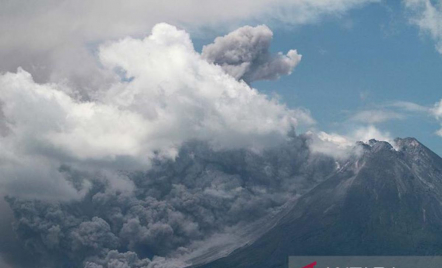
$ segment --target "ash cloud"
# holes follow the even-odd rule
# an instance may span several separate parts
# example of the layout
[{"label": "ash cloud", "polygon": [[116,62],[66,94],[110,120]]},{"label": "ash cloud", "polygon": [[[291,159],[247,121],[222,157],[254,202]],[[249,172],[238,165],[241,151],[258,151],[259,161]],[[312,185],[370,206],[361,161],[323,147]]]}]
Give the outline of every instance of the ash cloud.
[{"label": "ash cloud", "polygon": [[17,267],[33,267],[37,264],[43,267],[73,267],[104,268],[127,267],[133,268],[158,267],[184,267],[188,256],[193,252],[192,243],[200,241],[200,248],[206,239],[240,225],[246,225],[280,210],[286,204],[318,183],[335,169],[335,162],[331,158],[310,154],[304,137],[292,137],[286,144],[258,153],[245,149],[214,151],[207,143],[194,141],[184,144],[175,160],[159,160],[148,172],[134,172],[126,175],[135,186],[132,190],[115,189],[107,180],[94,178],[93,174],[79,173],[65,167],[64,172],[85,178],[93,184],[81,200],[58,202],[20,199],[12,197],[6,199],[14,213],[14,230],[24,251],[36,258],[32,265],[19,264],[17,259],[9,259]]},{"label": "ash cloud", "polygon": [[286,55],[279,53],[272,55],[269,50],[273,36],[273,32],[265,25],[261,25],[256,27],[244,26],[222,37],[217,37],[213,43],[203,47],[202,54],[203,58],[215,64],[222,66],[223,70],[234,77],[239,80],[243,80],[248,83],[259,80],[275,80],[284,75],[289,75],[301,60],[301,55],[298,54],[296,50],[290,50]]}]

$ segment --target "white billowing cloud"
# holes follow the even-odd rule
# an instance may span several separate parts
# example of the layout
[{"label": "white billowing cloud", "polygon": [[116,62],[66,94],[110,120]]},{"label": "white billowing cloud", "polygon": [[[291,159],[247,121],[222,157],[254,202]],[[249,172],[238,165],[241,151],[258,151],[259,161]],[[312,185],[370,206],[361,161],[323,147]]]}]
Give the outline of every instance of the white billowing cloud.
[{"label": "white billowing cloud", "polygon": [[114,158],[118,155],[134,156],[140,153],[139,145],[148,132],[146,125],[141,116],[131,112],[119,110],[118,107],[97,102],[77,102],[61,90],[58,85],[50,84],[44,84],[40,85],[34,82],[30,74],[20,68],[17,73],[8,73],[0,77],[0,84],[2,88],[0,92],[0,97],[3,103],[3,112],[12,134],[8,135],[4,139],[14,139],[17,144],[21,144],[26,150],[51,153],[54,149],[64,156],[85,159],[98,159],[106,157]]},{"label": "white billowing cloud", "polygon": [[94,101],[79,101],[69,95],[65,86],[57,84],[37,84],[30,74],[21,69],[14,73],[7,73],[0,76],[0,99],[6,131],[1,137],[0,190],[19,194],[22,190],[13,191],[18,187],[25,187],[36,195],[53,191],[70,198],[76,191],[67,185],[57,170],[62,163],[85,167],[123,169],[138,167],[146,168],[152,157],[174,157],[180,145],[187,140],[198,139],[209,141],[216,148],[246,148],[258,149],[275,144],[285,139],[288,132],[301,121],[313,122],[309,115],[301,110],[291,110],[225,73],[221,67],[207,62],[194,49],[188,34],[168,24],[159,24],[153,28],[151,35],[143,39],[127,38],[100,46],[99,57],[102,65],[109,70],[115,70],[124,77],[121,82],[115,83],[107,90],[98,91]]},{"label": "white billowing cloud", "polygon": [[354,154],[360,153],[355,144],[359,141],[366,143],[373,139],[380,141],[386,141],[394,146],[394,140],[388,132],[384,132],[372,125],[367,126],[357,127],[345,135],[333,133],[320,132],[316,134],[311,132],[309,133],[310,139],[309,147],[313,152],[328,155],[337,158],[346,158]]},{"label": "white billowing cloud", "polygon": [[391,111],[379,110],[364,110],[366,111],[362,111],[358,112],[349,119],[352,121],[370,124],[380,123],[392,120],[401,119],[405,118],[404,117],[403,115],[396,112]]},{"label": "white billowing cloud", "polygon": [[98,67],[89,52],[94,45],[105,40],[121,38],[127,36],[144,36],[156,23],[165,22],[181,26],[196,32],[200,30],[216,30],[226,31],[246,22],[258,24],[269,22],[279,22],[296,25],[318,22],[323,16],[340,16],[349,10],[377,0],[249,0],[239,1],[227,0],[223,1],[213,0],[186,0],[174,1],[134,0],[129,3],[118,0],[87,0],[69,1],[43,0],[30,2],[25,0],[0,0],[0,59],[0,71],[15,71],[20,65],[31,72],[37,81],[56,81],[65,79],[87,89],[94,88],[112,79],[112,73],[103,73]]},{"label": "white billowing cloud", "polygon": [[212,139],[222,147],[237,146],[264,146],[279,136],[284,136],[288,129],[297,124],[297,118],[308,118],[304,112],[291,110],[251,88],[245,83],[236,81],[233,77],[225,73],[219,66],[208,63],[194,49],[188,34],[166,24],[160,24],[153,28],[152,35],[142,40],[128,38],[100,48],[100,60],[106,68],[120,68],[124,70],[126,78],[133,81],[116,84],[102,96],[108,102],[141,115],[149,121],[155,131],[153,137],[157,138],[161,148],[169,147],[170,140],[177,144],[190,138]]},{"label": "white billowing cloud", "polygon": [[404,0],[405,5],[412,13],[411,23],[415,24],[424,33],[430,35],[435,42],[435,46],[438,52],[442,55],[442,7],[439,1],[435,3],[429,0]]},{"label": "white billowing cloud", "polygon": [[308,132],[307,134],[310,138],[309,149],[314,153],[318,153],[331,156],[339,159],[342,158],[347,158],[351,154],[352,148],[356,145],[350,141],[347,137],[334,133],[327,133],[322,131],[318,133]]},{"label": "white billowing cloud", "polygon": [[281,52],[273,56],[269,50],[270,44],[274,33],[265,25],[255,27],[245,26],[232,32],[225,36],[216,38],[213,43],[203,47],[202,56],[208,61],[221,66],[228,73],[237,79],[242,79],[247,82],[259,80],[273,80],[277,79],[282,75],[288,75],[300,61],[301,57],[296,50],[290,50],[285,56]]}]

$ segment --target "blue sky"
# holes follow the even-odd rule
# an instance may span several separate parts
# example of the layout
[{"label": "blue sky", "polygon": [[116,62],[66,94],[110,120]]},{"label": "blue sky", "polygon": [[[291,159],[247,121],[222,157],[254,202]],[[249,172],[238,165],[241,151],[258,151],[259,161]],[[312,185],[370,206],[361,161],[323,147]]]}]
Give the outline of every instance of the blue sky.
[{"label": "blue sky", "polygon": [[[418,28],[410,23],[408,13],[399,1],[368,4],[363,8],[352,10],[341,17],[328,18],[314,24],[292,27],[282,26],[278,24],[270,25],[274,33],[272,50],[285,52],[294,47],[304,57],[291,75],[282,77],[279,81],[260,81],[252,84],[255,88],[270,95],[276,92],[284,103],[291,107],[303,107],[309,110],[316,121],[318,128],[327,132],[346,133],[356,126],[348,119],[356,113],[366,110],[391,110],[387,105],[399,101],[411,102],[425,106],[432,106],[442,97],[441,86],[442,56],[436,51],[433,40],[420,32]],[[376,127],[382,131],[388,132],[394,137],[415,137],[442,156],[442,138],[434,133],[441,127],[434,117],[424,113],[411,113],[404,111],[395,111],[404,118],[377,123]],[[211,42],[211,38],[194,40],[196,48],[201,49],[202,45]]]}]

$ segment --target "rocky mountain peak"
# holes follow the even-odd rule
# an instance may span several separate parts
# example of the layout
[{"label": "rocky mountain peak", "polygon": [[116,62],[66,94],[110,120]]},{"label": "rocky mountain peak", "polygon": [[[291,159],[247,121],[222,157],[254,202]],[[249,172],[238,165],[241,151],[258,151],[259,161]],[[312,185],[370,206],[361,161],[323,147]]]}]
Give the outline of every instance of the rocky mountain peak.
[{"label": "rocky mountain peak", "polygon": [[245,268],[287,267],[287,256],[338,255],[342,256],[357,255],[436,255],[442,254],[442,168],[442,159],[414,138],[397,138],[394,145],[384,141],[371,140],[366,143],[357,143],[364,151],[360,157],[353,158],[313,189],[301,197],[286,215],[280,220],[278,224],[253,243],[236,251],[229,256],[204,266],[204,268],[238,267]]},{"label": "rocky mountain peak", "polygon": [[369,140],[368,144],[370,147],[372,152],[376,152],[386,150],[393,150],[393,147],[389,142],[376,140],[374,139],[370,139],[372,140]]},{"label": "rocky mountain peak", "polygon": [[426,149],[425,146],[420,143],[417,139],[410,137],[406,137],[408,138],[397,138],[394,140],[395,144],[398,149],[398,150],[410,152],[414,152],[418,150]]}]

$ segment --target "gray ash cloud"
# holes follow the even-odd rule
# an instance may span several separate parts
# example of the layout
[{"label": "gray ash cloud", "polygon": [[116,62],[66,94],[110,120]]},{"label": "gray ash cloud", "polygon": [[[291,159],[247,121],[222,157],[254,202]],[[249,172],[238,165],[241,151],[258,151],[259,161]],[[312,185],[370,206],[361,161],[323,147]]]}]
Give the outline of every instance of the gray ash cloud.
[{"label": "gray ash cloud", "polygon": [[213,43],[205,46],[202,51],[202,56],[207,60],[220,66],[229,74],[239,80],[243,80],[249,83],[258,80],[276,80],[281,76],[290,74],[301,59],[301,55],[298,54],[296,50],[291,50],[285,55],[281,53],[271,54],[269,50],[273,36],[273,32],[265,25],[261,25],[256,27],[244,26],[222,37],[217,37]]},{"label": "gray ash cloud", "polygon": [[116,187],[110,181],[64,166],[59,172],[69,173],[70,182],[78,186],[85,185],[83,180],[90,181],[90,186],[81,200],[58,202],[52,201],[26,200],[13,197],[6,198],[14,214],[13,226],[18,242],[25,252],[34,259],[31,265],[19,261],[21,256],[9,256],[8,261],[14,267],[86,267],[90,268],[145,267],[183,267],[179,257],[189,253],[193,242],[201,241],[241,224],[249,224],[279,209],[290,200],[315,185],[336,167],[331,158],[310,154],[304,137],[293,137],[286,144],[258,153],[246,149],[236,150],[214,151],[204,142],[190,142],[183,146],[175,160],[158,160],[149,171],[125,173],[128,178],[125,182],[135,187]]}]

